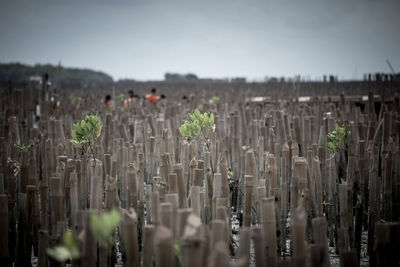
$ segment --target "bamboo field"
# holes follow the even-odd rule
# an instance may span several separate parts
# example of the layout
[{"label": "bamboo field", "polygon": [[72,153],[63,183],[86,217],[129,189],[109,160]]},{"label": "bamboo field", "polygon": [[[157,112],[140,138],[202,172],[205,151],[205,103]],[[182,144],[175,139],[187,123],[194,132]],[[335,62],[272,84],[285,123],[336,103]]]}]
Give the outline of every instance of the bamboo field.
[{"label": "bamboo field", "polygon": [[[278,83],[173,82],[118,84],[96,88],[57,89],[48,86],[45,76],[41,87],[8,85],[1,89],[0,106],[0,266],[121,266],[166,267],[283,266],[400,266],[400,83]],[[167,96],[154,105],[141,98],[129,98],[128,91],[131,86],[140,97],[156,86],[158,93]],[[112,96],[112,104],[108,109],[102,100],[108,94]]]}]

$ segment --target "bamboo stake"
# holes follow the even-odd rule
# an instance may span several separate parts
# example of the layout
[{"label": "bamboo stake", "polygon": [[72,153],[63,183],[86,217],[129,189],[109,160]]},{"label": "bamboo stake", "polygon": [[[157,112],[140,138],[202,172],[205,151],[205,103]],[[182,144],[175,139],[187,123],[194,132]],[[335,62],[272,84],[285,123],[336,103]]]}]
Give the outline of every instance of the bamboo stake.
[{"label": "bamboo stake", "polygon": [[7,195],[1,193],[0,198],[0,233],[2,233],[0,239],[0,262],[2,266],[8,266],[9,262],[8,234],[8,200]]},{"label": "bamboo stake", "polygon": [[327,222],[325,217],[317,217],[312,219],[313,237],[314,244],[311,248],[311,265],[313,266],[324,267],[329,266],[328,243],[327,234]]},{"label": "bamboo stake", "polygon": [[293,262],[294,266],[299,267],[306,266],[305,242],[306,232],[306,216],[304,208],[300,207],[295,210],[292,219],[291,223],[292,227],[292,231],[293,253]]},{"label": "bamboo stake", "polygon": [[153,252],[154,241],[155,229],[156,229],[154,225],[147,224],[144,228],[144,236],[143,259],[143,267],[151,267],[152,265],[152,257],[154,253]]},{"label": "bamboo stake", "polygon": [[156,266],[174,267],[175,265],[175,258],[173,250],[173,238],[171,230],[162,225],[159,225],[156,229],[154,236]]},{"label": "bamboo stake", "polygon": [[266,253],[266,261],[268,266],[277,266],[277,249],[276,228],[275,205],[275,198],[273,197],[263,198],[262,201],[261,215],[264,234],[265,245]]},{"label": "bamboo stake", "polygon": [[121,214],[122,216],[122,222],[120,228],[122,241],[124,245],[127,259],[124,263],[124,266],[131,266],[129,267],[139,266],[139,256],[138,241],[137,224],[138,224],[136,212],[132,208],[128,210],[122,210]]},{"label": "bamboo stake", "polygon": [[256,227],[252,228],[252,237],[254,244],[255,264],[256,267],[260,267],[265,266],[265,260],[264,249],[265,247],[263,238],[264,234],[263,232],[263,228],[259,227]]}]

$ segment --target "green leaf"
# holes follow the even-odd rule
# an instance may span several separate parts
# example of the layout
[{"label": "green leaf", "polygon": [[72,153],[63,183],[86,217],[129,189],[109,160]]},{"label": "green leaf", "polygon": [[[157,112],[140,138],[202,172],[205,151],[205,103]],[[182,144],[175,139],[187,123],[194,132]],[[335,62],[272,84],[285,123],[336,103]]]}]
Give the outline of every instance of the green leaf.
[{"label": "green leaf", "polygon": [[57,247],[47,249],[47,254],[52,258],[59,262],[64,262],[70,259],[71,258],[71,254],[69,250],[64,246],[55,246]]},{"label": "green leaf", "polygon": [[97,241],[101,244],[106,247],[110,246],[112,244],[116,227],[119,225],[121,219],[118,211],[114,209],[109,212],[103,212],[101,215],[91,214],[90,219],[90,228]]},{"label": "green leaf", "polygon": [[194,115],[197,119],[201,119],[201,111],[200,113],[199,109],[196,108],[194,111]]},{"label": "green leaf", "polygon": [[51,257],[57,261],[62,262],[64,262],[70,259],[76,259],[80,257],[78,240],[76,239],[71,230],[66,230],[63,235],[63,243],[60,245],[53,248],[48,248],[47,250],[47,254]]}]

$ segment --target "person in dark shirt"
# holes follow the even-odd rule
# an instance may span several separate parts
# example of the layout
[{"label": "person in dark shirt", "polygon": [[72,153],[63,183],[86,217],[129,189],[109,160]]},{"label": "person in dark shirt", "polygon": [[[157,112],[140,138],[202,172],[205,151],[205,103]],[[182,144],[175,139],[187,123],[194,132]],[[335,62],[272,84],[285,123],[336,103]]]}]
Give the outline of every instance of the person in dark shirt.
[{"label": "person in dark shirt", "polygon": [[110,95],[106,95],[104,103],[105,103],[106,107],[106,109],[109,109],[110,102],[111,100],[111,96]]}]

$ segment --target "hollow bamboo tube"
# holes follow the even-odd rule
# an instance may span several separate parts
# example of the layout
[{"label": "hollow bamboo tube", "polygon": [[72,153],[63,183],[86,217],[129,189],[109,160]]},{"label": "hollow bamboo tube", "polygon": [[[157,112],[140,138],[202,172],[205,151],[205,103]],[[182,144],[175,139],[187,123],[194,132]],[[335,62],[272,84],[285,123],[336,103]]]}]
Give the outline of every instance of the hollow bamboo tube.
[{"label": "hollow bamboo tube", "polygon": [[245,183],[244,202],[244,226],[251,226],[252,220],[251,222],[252,216],[251,217],[252,212],[252,197],[253,185],[253,181],[254,177],[251,175],[245,175]]},{"label": "hollow bamboo tube", "polygon": [[189,216],[189,215],[193,213],[193,210],[190,208],[186,208],[184,209],[179,209],[178,212],[178,224],[177,222],[178,230],[178,238],[181,239],[184,233],[185,227],[186,227],[187,219]]},{"label": "hollow bamboo tube", "polygon": [[170,193],[172,194],[167,194],[165,195],[165,199],[166,203],[170,203],[171,205],[171,229],[173,233],[174,239],[177,239],[178,235],[178,218],[179,198],[177,193]]},{"label": "hollow bamboo tube", "polygon": [[88,164],[88,171],[90,179],[90,191],[89,189],[90,195],[90,202],[89,204],[91,209],[101,209],[102,207],[102,190],[103,192],[102,185],[102,164],[100,160],[96,160],[96,161],[95,165],[93,159],[91,159]]},{"label": "hollow bamboo tube", "polygon": [[196,168],[195,170],[194,168],[194,174],[193,185],[196,186],[203,187],[203,169]]},{"label": "hollow bamboo tube", "polygon": [[212,197],[212,218],[216,218],[216,209],[217,207],[216,202],[217,198],[223,197],[222,196],[222,178],[220,174],[218,173],[217,172],[214,176],[212,190],[213,188]]},{"label": "hollow bamboo tube", "polygon": [[51,219],[51,234],[54,236],[56,232],[56,228],[57,222],[64,222],[65,220],[65,200],[64,196],[62,179],[57,177],[53,177],[51,178],[50,179],[50,197]]},{"label": "hollow bamboo tube", "polygon": [[229,252],[228,247],[226,243],[221,241],[216,244],[215,245],[213,250],[211,251],[209,267],[228,267],[229,265]]},{"label": "hollow bamboo tube", "polygon": [[71,217],[71,223],[74,227],[74,229],[77,227],[75,227],[77,224],[77,220],[76,216],[79,209],[78,200],[78,183],[77,176],[76,172],[72,172],[70,175],[70,189],[69,194],[70,192],[70,197]]},{"label": "hollow bamboo tube", "polygon": [[48,187],[46,182],[42,180],[40,183],[40,204],[41,208],[40,219],[40,229],[45,230],[49,230],[48,215],[48,208],[49,204],[48,197]]},{"label": "hollow bamboo tube", "polygon": [[123,209],[121,213],[122,221],[120,227],[122,241],[124,245],[126,252],[127,259],[124,263],[124,266],[132,267],[139,266],[139,254],[138,243],[137,222],[138,224],[136,212],[132,208],[128,210]]},{"label": "hollow bamboo tube", "polygon": [[159,194],[157,191],[155,191],[151,193],[151,203],[150,207],[151,217],[151,223],[155,225],[159,224],[160,223],[159,210],[160,201]]},{"label": "hollow bamboo tube", "polygon": [[206,250],[207,241],[205,235],[200,218],[192,214],[188,214],[184,233],[181,239],[182,259],[182,266],[199,267],[204,266],[206,262],[205,254]]},{"label": "hollow bamboo tube", "polygon": [[0,233],[2,233],[0,239],[0,261],[4,263],[7,263],[9,258],[8,243],[8,200],[7,195],[1,193],[0,198]]},{"label": "hollow bamboo tube", "polygon": [[155,256],[156,266],[175,267],[175,257],[173,247],[173,238],[171,230],[166,227],[162,225],[158,225],[156,229],[154,236],[155,254]]},{"label": "hollow bamboo tube", "polygon": [[[127,176],[128,178],[128,189],[129,187],[128,196],[128,205],[129,207],[133,207],[136,211],[138,207],[138,187],[135,169],[134,168],[133,166],[130,166],[128,170]],[[114,192],[117,193],[116,188],[111,188],[114,189]],[[115,199],[117,196],[118,195],[115,195]]]},{"label": "hollow bamboo tube", "polygon": [[169,193],[178,193],[178,188],[177,177],[176,173],[169,173],[168,176],[169,189]]},{"label": "hollow bamboo tube", "polygon": [[263,228],[258,226],[253,228],[252,229],[252,237],[254,244],[254,248],[255,266],[257,267],[261,267],[265,266],[265,258],[264,247],[265,249],[264,241],[264,237]]},{"label": "hollow bamboo tube", "polygon": [[250,228],[245,227],[239,230],[239,250],[237,256],[237,261],[239,261],[244,265],[242,266],[247,266],[249,265],[250,251],[250,238],[251,232]]},{"label": "hollow bamboo tube", "polygon": [[190,200],[191,198],[191,207],[193,210],[194,214],[195,214],[200,217],[201,217],[201,209],[200,192],[200,187],[198,186],[192,186],[191,189]]},{"label": "hollow bamboo tube", "polygon": [[213,220],[211,224],[212,224],[211,243],[211,248],[214,249],[218,242],[222,241],[222,242],[226,243],[227,241],[227,237],[226,232],[227,234],[226,227],[226,222],[223,220]]},{"label": "hollow bamboo tube", "polygon": [[314,157],[313,162],[313,172],[316,188],[315,187],[316,193],[317,215],[318,216],[322,216],[323,214],[323,191],[321,178],[320,163],[318,157]]},{"label": "hollow bamboo tube", "polygon": [[184,179],[183,173],[183,169],[182,164],[175,164],[174,167],[174,172],[175,172],[177,177],[177,181],[179,197],[179,206],[182,208],[186,208],[187,206],[187,194],[186,192],[187,184]]},{"label": "hollow bamboo tube", "polygon": [[152,259],[154,248],[153,250],[154,243],[154,239],[155,231],[156,229],[154,225],[148,224],[144,226],[144,233],[143,252],[143,267],[151,267],[152,265]]},{"label": "hollow bamboo tube", "polygon": [[311,250],[311,266],[318,266],[325,267],[329,266],[328,244],[327,233],[327,222],[325,217],[317,217],[312,219],[313,238],[314,244]]},{"label": "hollow bamboo tube", "polygon": [[307,266],[306,265],[305,243],[306,239],[306,218],[307,218],[305,213],[304,208],[300,207],[295,210],[291,221],[292,229],[293,254],[293,262],[294,266],[299,267]]},{"label": "hollow bamboo tube", "polygon": [[261,200],[262,201],[261,216],[261,220],[264,232],[265,250],[266,248],[267,254],[266,261],[268,266],[277,266],[277,249],[276,226],[275,203],[275,197],[268,197]]}]

